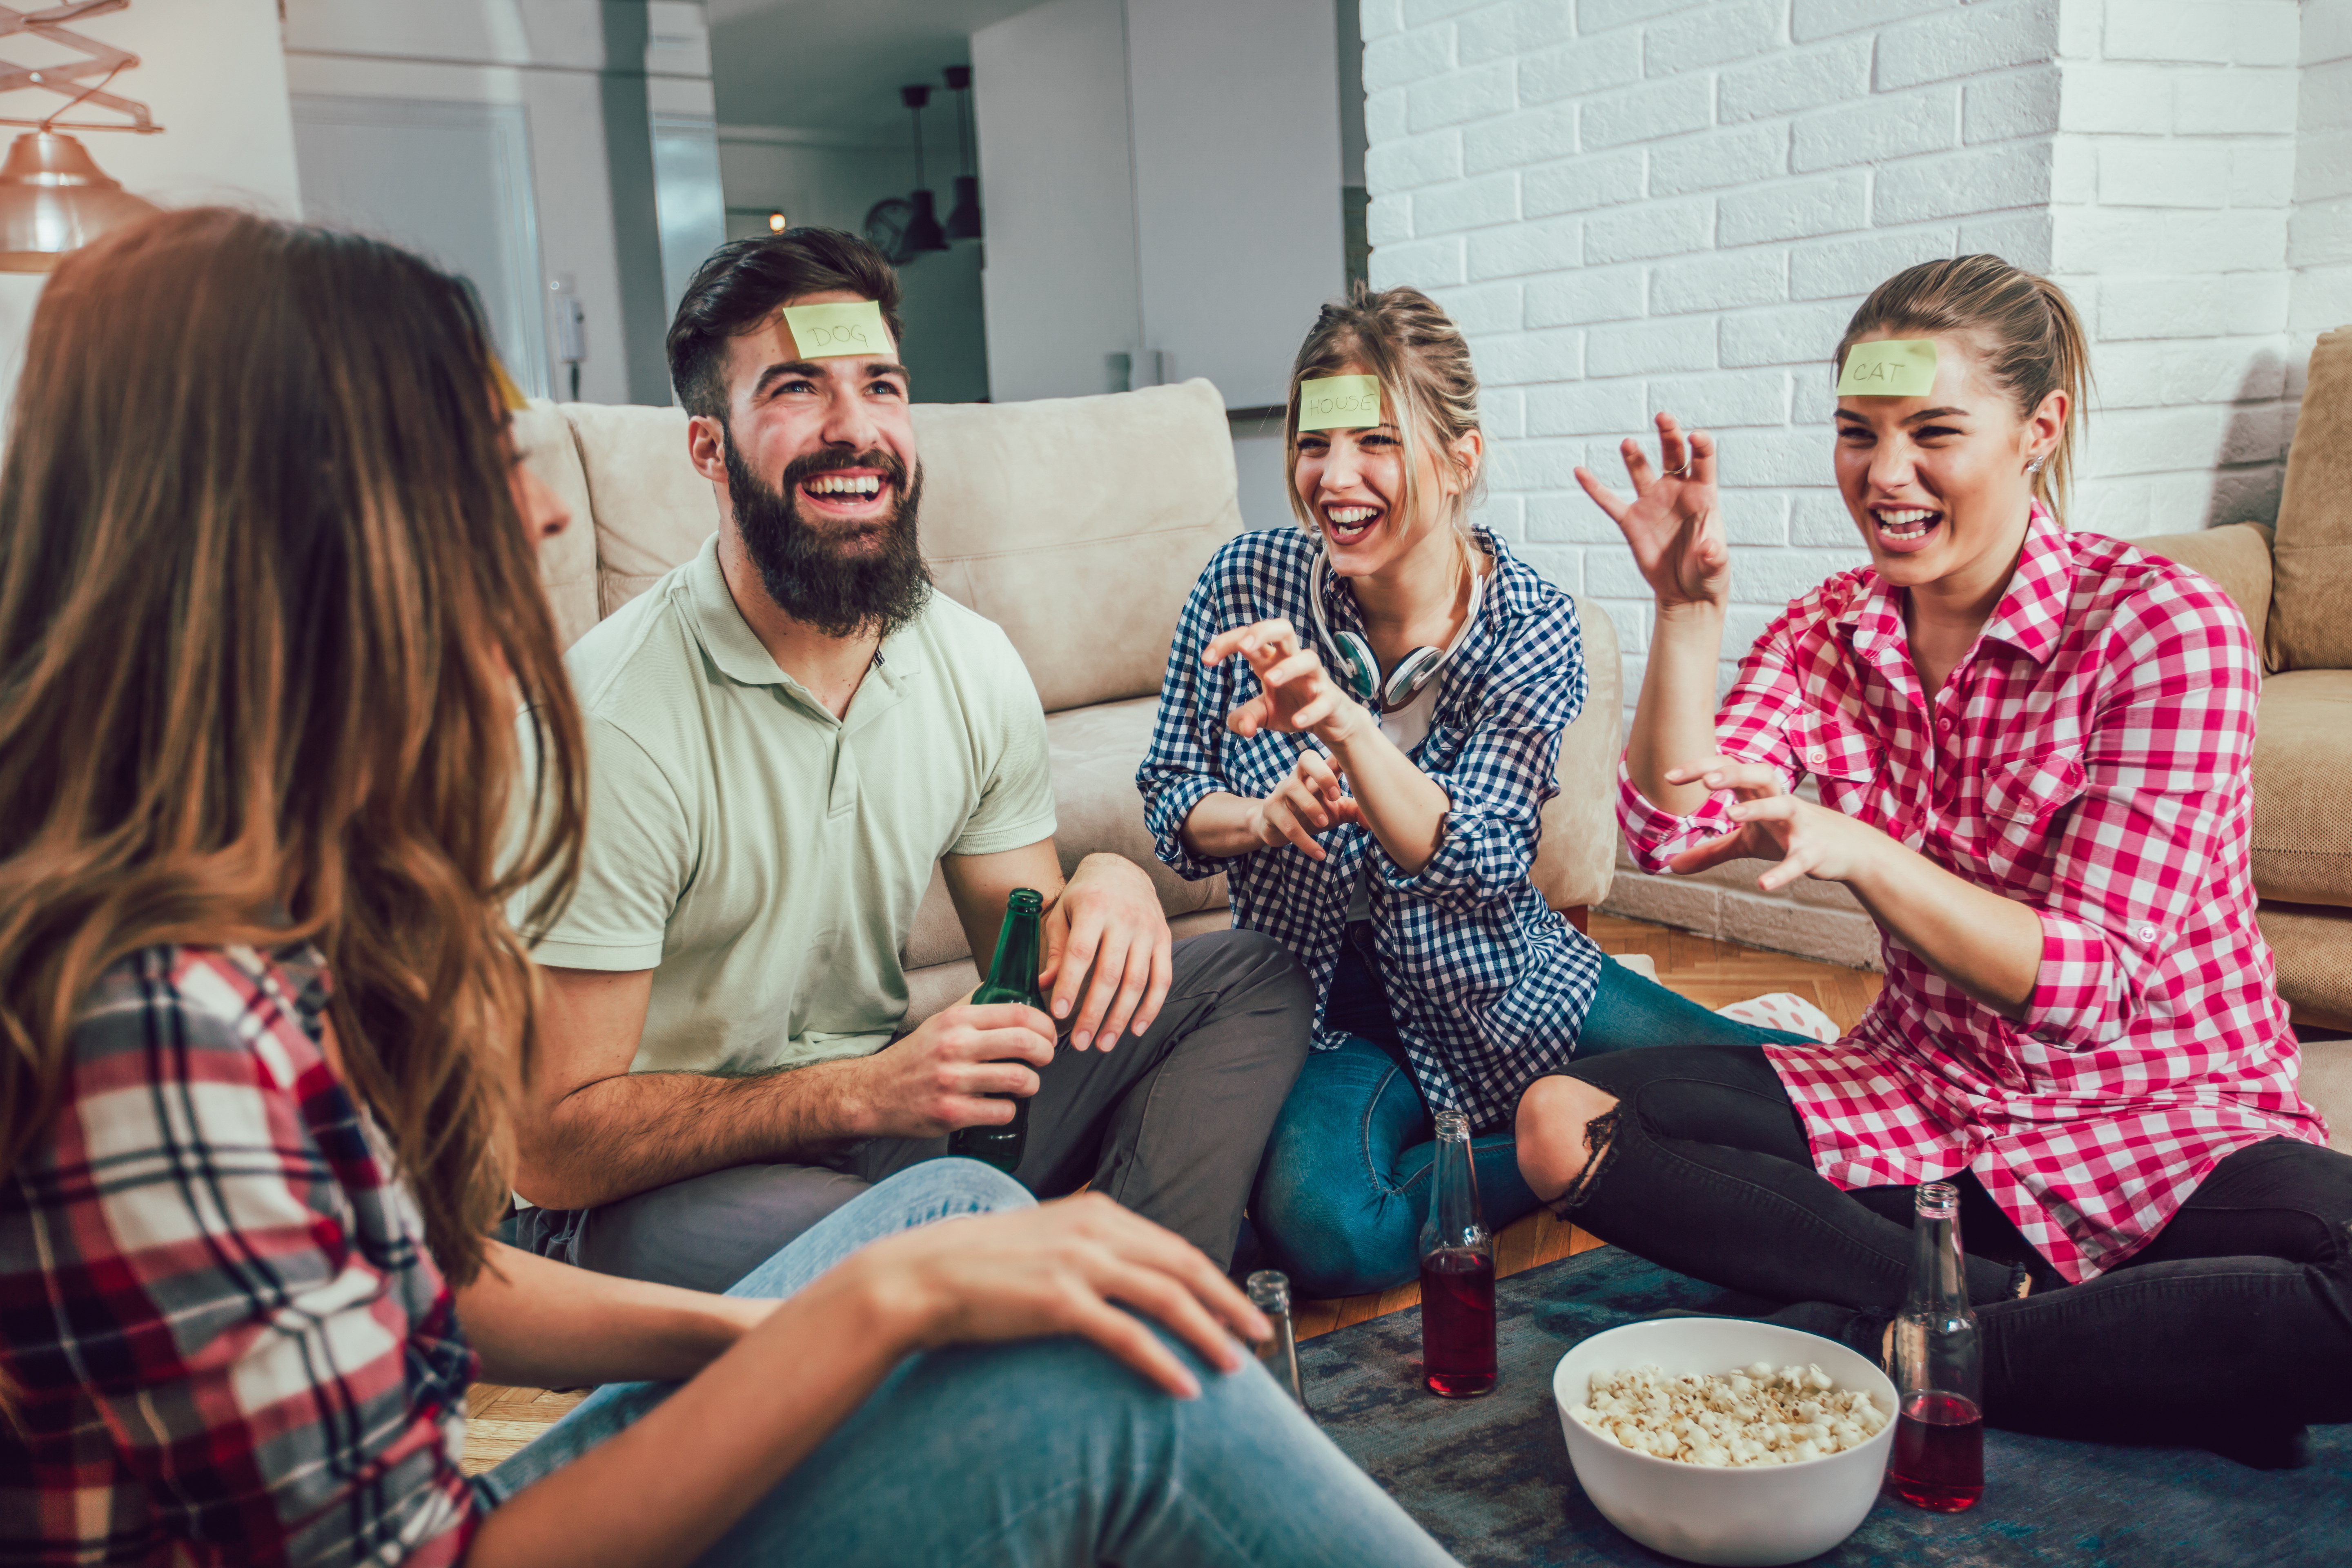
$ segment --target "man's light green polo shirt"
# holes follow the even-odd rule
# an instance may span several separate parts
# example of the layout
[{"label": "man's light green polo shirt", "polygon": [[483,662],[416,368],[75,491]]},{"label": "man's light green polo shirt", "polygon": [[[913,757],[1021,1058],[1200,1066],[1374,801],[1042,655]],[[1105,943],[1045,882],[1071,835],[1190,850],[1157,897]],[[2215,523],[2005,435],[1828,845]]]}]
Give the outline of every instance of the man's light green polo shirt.
[{"label": "man's light green polo shirt", "polygon": [[1000,627],[939,594],[910,626],[889,637],[841,721],[778,667],[737,611],[718,563],[716,535],[697,554],[583,637],[566,656],[587,726],[590,795],[583,879],[574,899],[534,955],[548,965],[609,971],[655,970],[649,1015],[632,1070],[751,1071],[873,1052],[887,1043],[908,1006],[901,952],[940,856],[1000,853],[1049,838],[1055,830],[1046,734],[1036,689]]}]

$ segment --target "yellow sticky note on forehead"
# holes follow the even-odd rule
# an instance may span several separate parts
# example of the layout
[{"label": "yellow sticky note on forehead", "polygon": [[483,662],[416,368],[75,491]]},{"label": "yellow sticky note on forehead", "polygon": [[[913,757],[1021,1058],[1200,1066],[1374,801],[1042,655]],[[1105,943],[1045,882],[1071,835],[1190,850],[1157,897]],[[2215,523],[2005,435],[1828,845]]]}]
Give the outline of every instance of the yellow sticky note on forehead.
[{"label": "yellow sticky note on forehead", "polygon": [[1931,393],[1938,362],[1934,340],[1891,340],[1858,343],[1851,349],[1837,384],[1836,395],[1926,396]]},{"label": "yellow sticky note on forehead", "polygon": [[1381,385],[1377,376],[1360,374],[1307,380],[1301,384],[1297,429],[1302,432],[1319,429],[1373,427],[1381,424]]},{"label": "yellow sticky note on forehead", "polygon": [[782,311],[802,358],[836,357],[860,354],[888,355],[895,352],[877,303],[869,300],[846,303],[833,303],[784,307]]}]

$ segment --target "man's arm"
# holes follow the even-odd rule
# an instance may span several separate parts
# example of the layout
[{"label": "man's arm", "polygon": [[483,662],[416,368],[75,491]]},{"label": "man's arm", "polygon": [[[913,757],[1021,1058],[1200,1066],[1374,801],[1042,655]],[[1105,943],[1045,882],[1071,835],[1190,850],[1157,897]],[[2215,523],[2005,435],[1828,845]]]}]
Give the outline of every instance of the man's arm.
[{"label": "man's arm", "polygon": [[1108,1049],[1123,1031],[1139,1036],[1152,1025],[1172,980],[1171,935],[1149,874],[1120,856],[1106,853],[1090,854],[1065,884],[1054,842],[1049,838],[1020,848],[989,855],[942,857],[941,869],[977,965],[984,973],[992,960],[1009,894],[1016,888],[1034,888],[1046,899],[1043,986],[1050,988],[1048,1005],[1055,1019],[1070,1020],[1070,1044],[1080,1050],[1097,1043]]},{"label": "man's arm", "polygon": [[517,1192],[535,1204],[563,1209],[589,1207],[735,1164],[807,1159],[869,1136],[932,1137],[963,1126],[1007,1121],[1012,1107],[991,1094],[1034,1095],[1039,1079],[1023,1062],[1042,1066],[1052,1058],[1053,1026],[1036,1010],[1011,1005],[950,1007],[876,1055],[742,1077],[685,1072],[630,1073],[651,998],[652,970],[616,973],[546,967],[537,1049],[518,1116]]}]

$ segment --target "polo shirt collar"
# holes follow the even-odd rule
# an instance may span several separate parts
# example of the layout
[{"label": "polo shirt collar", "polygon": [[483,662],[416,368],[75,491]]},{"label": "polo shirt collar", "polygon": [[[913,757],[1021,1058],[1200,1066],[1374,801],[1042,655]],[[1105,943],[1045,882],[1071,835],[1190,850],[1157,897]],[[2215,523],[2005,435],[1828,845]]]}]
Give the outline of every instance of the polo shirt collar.
[{"label": "polo shirt collar", "polygon": [[[719,534],[713,532],[688,564],[687,574],[695,632],[710,659],[726,677],[741,685],[780,687],[822,713],[825,711],[796,679],[782,670],[743,617],[726,582],[718,556]],[[874,674],[881,676],[884,687],[895,689],[902,679],[921,671],[922,642],[917,632],[922,615],[882,641]],[[849,717],[856,718],[859,704],[854,700]]]},{"label": "polo shirt collar", "polygon": [[746,622],[734,601],[719,562],[719,533],[714,532],[705,542],[688,567],[688,576],[697,636],[719,670],[737,683],[752,686],[796,684],[782,671]]}]

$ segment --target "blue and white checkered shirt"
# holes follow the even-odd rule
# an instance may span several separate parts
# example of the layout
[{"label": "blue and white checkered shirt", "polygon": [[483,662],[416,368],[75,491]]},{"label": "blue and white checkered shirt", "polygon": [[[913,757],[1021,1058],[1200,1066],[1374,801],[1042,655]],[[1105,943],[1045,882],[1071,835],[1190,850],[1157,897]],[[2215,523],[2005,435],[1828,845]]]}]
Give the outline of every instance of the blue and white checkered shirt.
[{"label": "blue and white checkered shirt", "polygon": [[[1366,828],[1342,824],[1323,837],[1328,858],[1318,863],[1289,845],[1227,859],[1195,855],[1179,832],[1196,803],[1214,792],[1263,799],[1291,772],[1308,738],[1266,731],[1246,741],[1227,731],[1224,716],[1259,689],[1244,658],[1204,668],[1199,651],[1216,632],[1280,615],[1313,637],[1307,594],[1319,541],[1297,528],[1244,533],[1218,551],[1190,595],[1174,637],[1151,745],[1137,775],[1160,858],[1189,880],[1228,872],[1234,925],[1278,939],[1306,964],[1318,988],[1316,1048],[1334,1049],[1345,1037],[1322,1024],[1352,885],[1368,869],[1379,974],[1419,1088],[1429,1109],[1465,1110],[1477,1131],[1508,1125],[1524,1086],[1572,1057],[1604,957],[1545,901],[1529,879],[1563,731],[1581,710],[1587,688],[1575,603],[1482,531],[1478,538],[1495,563],[1476,623],[1443,673],[1431,729],[1412,756],[1452,801],[1441,846],[1419,874],[1406,874]],[[1345,580],[1328,576],[1323,604],[1331,626],[1362,632],[1362,620]]]}]

